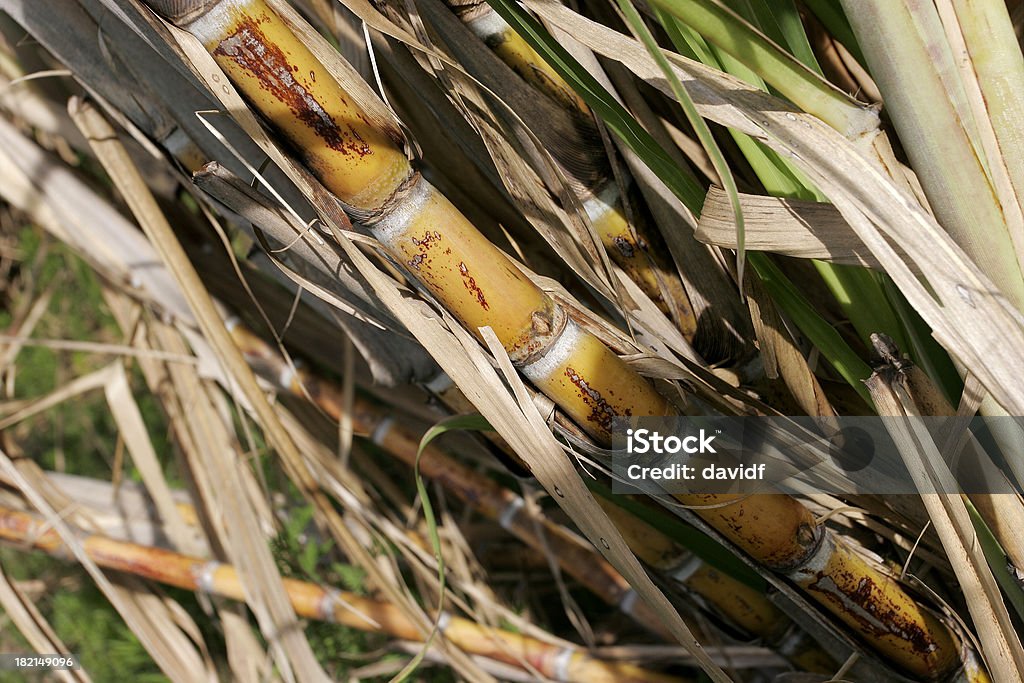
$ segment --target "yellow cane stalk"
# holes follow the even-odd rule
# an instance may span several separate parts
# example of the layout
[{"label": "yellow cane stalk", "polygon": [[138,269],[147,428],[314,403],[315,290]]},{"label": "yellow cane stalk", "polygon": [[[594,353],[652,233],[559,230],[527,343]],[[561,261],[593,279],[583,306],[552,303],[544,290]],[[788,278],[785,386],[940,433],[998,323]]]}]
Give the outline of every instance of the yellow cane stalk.
[{"label": "yellow cane stalk", "polygon": [[[617,681],[669,683],[681,683],[681,679],[647,670],[631,664],[594,659],[581,649],[573,646],[563,648],[523,635],[483,626],[467,619],[444,613],[439,621],[441,631],[447,641],[465,651],[525,669],[524,662],[546,677],[560,681],[613,683]],[[153,547],[143,546],[73,529],[87,556],[100,566],[187,590],[204,592],[239,601],[246,600],[245,588],[234,566]],[[285,577],[282,582],[295,612],[301,617],[341,624],[364,631],[386,633],[400,639],[423,642],[426,636],[399,608],[387,603]],[[58,556],[66,555],[67,549],[57,532],[40,516],[0,507],[0,540],[37,549]]]},{"label": "yellow cane stalk", "polygon": [[504,62],[525,81],[557,102],[565,109],[579,117],[587,119],[590,115],[590,110],[584,101],[545,60],[539,57],[532,47],[485,2],[474,0],[448,0],[449,5],[462,22],[492,50]]},{"label": "yellow cane stalk", "polygon": [[837,663],[762,593],[706,564],[668,536],[608,499],[596,495],[596,500],[614,522],[632,551],[654,571],[679,584],[706,604],[709,610],[749,637],[760,639],[796,665],[800,670],[817,673],[832,673],[838,668]]},{"label": "yellow cane stalk", "polygon": [[[696,332],[696,318],[681,282],[665,259],[652,250],[638,226],[631,227],[626,217],[619,186],[609,178],[610,168],[601,168],[599,180],[587,189],[584,210],[612,260],[667,314],[675,318],[685,336],[691,340]],[[448,0],[449,5],[466,26],[486,44],[499,58],[524,80],[563,108],[586,130],[593,131],[591,110],[567,82],[499,15],[483,1]],[[551,148],[552,154],[558,157],[559,149]]]},{"label": "yellow cane stalk", "polygon": [[619,188],[614,181],[609,181],[595,194],[584,202],[584,210],[612,260],[621,268],[662,311],[672,317],[685,337],[692,342],[697,330],[697,319],[689,298],[679,277],[661,254],[653,250],[639,227],[631,228],[626,216]]},{"label": "yellow cane stalk", "polygon": [[961,662],[961,647],[952,632],[930,611],[918,604],[902,587],[896,579],[867,563],[825,527],[819,526],[810,511],[795,499],[785,495],[680,494],[675,496],[683,504],[694,507],[694,511],[724,536],[742,548],[758,562],[786,576],[854,631],[889,662],[913,675],[930,680],[940,680]]},{"label": "yellow cane stalk", "polygon": [[598,503],[615,523],[632,551],[652,569],[675,580],[713,605],[719,613],[734,625],[751,634],[767,639],[781,635],[790,625],[789,618],[763,596],[748,586],[709,567],[669,537],[613,502],[600,496],[594,496]]},{"label": "yellow cane stalk", "polygon": [[[785,495],[748,496],[744,501],[710,511],[697,509],[696,512],[766,565],[786,572],[787,576],[851,628],[866,637],[876,650],[915,674],[935,678],[951,670],[961,659],[948,630],[933,614],[917,605],[899,586],[896,580],[879,572],[824,530],[816,550],[794,567],[784,568],[784,558],[768,540],[789,537],[788,523],[777,527],[785,533],[770,532],[760,539],[749,531],[784,521],[770,516],[783,515],[800,524],[796,537],[813,532],[813,519],[803,506]],[[779,647],[780,653],[807,670],[835,670],[830,657],[806,638],[783,638],[793,622],[760,593],[710,567],[697,558],[685,559],[688,553],[668,537],[609,501],[599,500],[636,554],[653,568],[675,579],[710,603],[737,626]],[[725,496],[675,496],[689,504],[721,504]],[[740,530],[742,517],[750,515],[745,529]],[[754,551],[760,547],[771,549],[760,556]],[[765,543],[754,547],[755,538]]]},{"label": "yellow cane stalk", "polygon": [[226,0],[191,3],[192,11],[183,10],[181,2],[149,3],[198,37],[232,81],[300,153],[317,177],[367,225],[390,253],[475,334],[481,326],[490,326],[512,359],[529,379],[594,437],[609,441],[612,418],[617,415],[663,415],[669,413],[669,403],[593,336],[577,327],[560,308],[479,232],[442,194],[416,173],[395,141],[369,124],[369,118],[263,0]]},{"label": "yellow cane stalk", "polygon": [[[489,324],[521,372],[602,444],[610,442],[611,420],[616,416],[668,414],[670,403],[596,338],[580,328],[506,257],[485,239],[447,199],[414,172],[396,143],[371,125],[368,118],[263,0],[146,0],[166,16],[198,37],[241,91],[304,157],[318,177],[367,225],[395,259],[404,264],[470,331]],[[916,602],[895,581],[866,564],[830,535],[797,500],[783,495],[756,495],[745,498],[716,495],[685,495],[679,501],[692,506],[713,527],[760,563],[788,576],[860,634],[863,639],[894,664],[915,676],[937,680],[950,672],[959,660],[959,645],[950,631]]]},{"label": "yellow cane stalk", "polygon": [[224,71],[264,117],[286,134],[305,162],[336,196],[351,207],[374,210],[386,202],[412,174],[407,157],[391,138],[370,123],[365,113],[343,92],[323,65],[301,44],[283,21],[261,0],[226,0],[218,3],[204,3],[209,9],[188,26],[210,52]]}]

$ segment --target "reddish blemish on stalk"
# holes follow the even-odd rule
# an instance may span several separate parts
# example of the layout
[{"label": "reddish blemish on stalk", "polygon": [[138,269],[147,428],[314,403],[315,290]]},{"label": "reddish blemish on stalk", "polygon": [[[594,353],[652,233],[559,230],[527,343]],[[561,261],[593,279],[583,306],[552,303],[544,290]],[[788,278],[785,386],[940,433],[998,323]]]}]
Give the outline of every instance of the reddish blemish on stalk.
[{"label": "reddish blemish on stalk", "polygon": [[422,239],[411,238],[416,245],[428,248],[434,242],[440,240],[441,236],[439,232],[435,231],[425,233]]},{"label": "reddish blemish on stalk", "polygon": [[528,358],[547,347],[553,340],[553,310],[542,308],[531,313],[531,325],[505,347],[512,357]]},{"label": "reddish blemish on stalk", "polygon": [[464,262],[459,262],[459,271],[462,276],[464,285],[470,292],[474,294],[478,302],[484,310],[489,310],[489,305],[482,290],[477,284],[475,278],[469,275],[469,271]]},{"label": "reddish blemish on stalk", "polygon": [[558,650],[554,648],[545,648],[539,651],[528,650],[525,654],[525,660],[530,667],[542,674],[546,675],[553,670],[552,661],[553,655],[558,653]]},{"label": "reddish blemish on stalk", "polygon": [[292,387],[288,388],[303,394],[308,395],[310,401],[318,404],[327,394],[324,385],[320,379],[308,373],[303,372],[296,375],[292,382]]},{"label": "reddish blemish on stalk", "polygon": [[441,237],[440,233],[436,231],[431,232],[427,231],[424,235],[422,239],[411,238],[413,243],[421,250],[406,263],[415,270],[420,270],[423,265],[428,262],[428,252],[436,242],[440,241]]},{"label": "reddish blemish on stalk", "polygon": [[[243,69],[254,75],[262,88],[278,100],[287,105],[295,117],[311,128],[332,149],[346,155],[353,154],[361,158],[374,153],[355,129],[349,126],[347,131],[340,126],[306,87],[295,78],[296,67],[291,64],[283,50],[269,41],[258,25],[267,19],[258,19],[246,17],[240,20],[234,33],[223,40],[214,51],[214,55],[231,59]],[[315,75],[311,72],[311,80],[315,82]]]},{"label": "reddish blemish on stalk", "polygon": [[[598,425],[606,432],[611,432],[613,418],[621,414],[602,396],[600,392],[590,386],[588,382],[572,367],[566,367],[565,375],[579,390],[583,401],[591,410],[588,420]],[[623,417],[632,415],[632,410],[626,409],[622,413]]]},{"label": "reddish blemish on stalk", "polygon": [[628,259],[633,257],[635,253],[635,248],[631,241],[621,236],[617,236],[613,238],[613,242],[617,250],[623,257]]},{"label": "reddish blemish on stalk", "polygon": [[[857,622],[863,632],[872,636],[894,635],[908,643],[913,651],[925,655],[933,653],[938,647],[931,636],[913,617],[909,617],[897,608],[885,604],[884,597],[879,595],[880,591],[870,577],[862,577],[858,580],[856,589],[851,592],[841,589],[833,577],[818,571],[815,582],[809,586],[809,590],[822,593]],[[847,574],[844,578],[852,582],[853,576]]]}]

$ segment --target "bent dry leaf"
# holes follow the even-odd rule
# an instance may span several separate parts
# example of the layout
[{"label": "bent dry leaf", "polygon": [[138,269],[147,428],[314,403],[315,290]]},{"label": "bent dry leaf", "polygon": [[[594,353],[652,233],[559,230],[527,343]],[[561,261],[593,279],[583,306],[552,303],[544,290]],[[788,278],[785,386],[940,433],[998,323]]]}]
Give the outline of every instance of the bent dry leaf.
[{"label": "bent dry leaf", "polygon": [[[832,204],[741,193],[739,198],[745,218],[747,246],[751,251],[766,251],[799,258],[819,259],[832,263],[860,266],[881,270],[881,265]],[[698,224],[696,235],[698,240],[726,248],[736,248],[737,240],[732,222],[729,200],[720,188],[712,186],[709,190]]]},{"label": "bent dry leaf", "polygon": [[[1009,616],[998,587],[976,538],[969,514],[962,498],[956,494],[922,493],[922,498],[964,592],[992,674],[996,681],[1020,681],[1019,675],[1024,669],[1024,649]],[[884,368],[875,372],[866,383],[881,415],[886,416],[885,425],[896,444],[919,490],[953,490],[954,484],[936,445],[918,417],[917,410],[902,384],[903,380],[899,370]]]}]

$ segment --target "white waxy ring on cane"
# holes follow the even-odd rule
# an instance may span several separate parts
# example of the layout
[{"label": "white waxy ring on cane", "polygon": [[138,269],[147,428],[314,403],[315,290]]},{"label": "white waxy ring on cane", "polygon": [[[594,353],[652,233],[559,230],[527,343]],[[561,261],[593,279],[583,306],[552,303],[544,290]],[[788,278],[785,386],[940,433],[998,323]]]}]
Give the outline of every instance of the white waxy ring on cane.
[{"label": "white waxy ring on cane", "polygon": [[186,25],[181,26],[197,37],[204,45],[217,41],[221,37],[224,27],[230,26],[233,18],[233,12],[244,11],[251,4],[251,0],[224,0],[215,4],[206,12]]},{"label": "white waxy ring on cane", "polygon": [[447,629],[450,625],[452,618],[451,612],[443,611],[439,614],[437,621],[437,631],[443,634]]},{"label": "white waxy ring on cane", "polygon": [[520,370],[527,378],[536,383],[541,383],[547,379],[569,360],[583,336],[583,332],[573,320],[569,319],[561,333],[548,347],[540,357],[533,361],[520,366]]},{"label": "white waxy ring on cane", "polygon": [[217,561],[208,561],[193,572],[198,590],[204,593],[214,593],[214,578],[217,571],[222,565]]},{"label": "white waxy ring on cane", "polygon": [[576,648],[570,647],[565,647],[556,655],[553,661],[553,676],[556,680],[565,681],[569,679],[569,666],[573,656],[577,652]]},{"label": "white waxy ring on cane", "polygon": [[441,394],[455,385],[451,378],[444,372],[440,372],[423,385],[424,387],[434,394]]},{"label": "white waxy ring on cane", "polygon": [[329,623],[336,623],[336,617],[335,604],[343,604],[340,595],[340,591],[335,588],[329,588],[325,590],[324,594],[318,602],[317,612],[321,619]]},{"label": "white waxy ring on cane", "polygon": [[281,370],[278,377],[279,387],[286,390],[290,389],[297,373],[295,368],[291,364],[286,364]]},{"label": "white waxy ring on cane", "polygon": [[508,530],[514,520],[518,514],[525,506],[525,502],[523,498],[517,497],[502,510],[498,522],[501,528]]},{"label": "white waxy ring on cane", "polygon": [[378,446],[383,446],[383,442],[395,422],[393,416],[387,416],[379,422],[370,435],[370,439],[372,443]]},{"label": "white waxy ring on cane", "polygon": [[587,199],[583,205],[584,210],[591,222],[596,222],[610,212],[615,211],[615,204],[619,202],[620,198],[620,191],[615,181],[604,184],[606,185],[600,189],[597,194]]},{"label": "white waxy ring on cane", "polygon": [[619,603],[619,607],[622,612],[627,615],[632,615],[634,609],[636,605],[639,595],[634,589],[629,589],[623,596]]},{"label": "white waxy ring on cane", "polygon": [[502,36],[512,28],[503,18],[494,11],[490,11],[482,14],[466,23],[467,27],[481,40],[486,41],[490,38]]},{"label": "white waxy ring on cane", "polygon": [[705,563],[699,556],[693,555],[679,567],[668,574],[671,578],[680,584],[683,584]]}]

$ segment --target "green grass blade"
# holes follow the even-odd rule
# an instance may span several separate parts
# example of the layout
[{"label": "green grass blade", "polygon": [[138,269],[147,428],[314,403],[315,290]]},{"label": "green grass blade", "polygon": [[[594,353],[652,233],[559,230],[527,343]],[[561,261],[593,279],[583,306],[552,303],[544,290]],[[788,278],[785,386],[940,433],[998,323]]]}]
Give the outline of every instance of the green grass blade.
[{"label": "green grass blade", "polygon": [[737,232],[737,277],[742,282],[745,257],[745,236],[743,216],[737,187],[729,165],[717,144],[707,124],[698,112],[695,105],[637,10],[630,0],[616,0],[633,32],[639,38],[666,78],[675,97],[681,106],[698,139],[708,155],[730,199]]},{"label": "green grass blade", "polygon": [[[889,304],[881,278],[864,269],[839,266],[817,261],[814,265],[863,341],[868,345],[871,333],[882,332],[892,337],[901,348],[907,348],[907,338],[900,319]],[[828,201],[792,163],[746,135],[730,131],[740,150],[764,187],[773,196],[818,201]],[[728,53],[707,43],[689,27],[657,9],[656,16],[662,20],[670,38],[677,47],[684,47],[709,66],[722,69],[756,87],[768,89],[759,75]],[[802,27],[790,27],[790,34],[798,31],[799,35],[783,35],[779,17],[773,15],[769,19],[776,28],[777,37],[769,29],[768,35],[798,46],[809,46]],[[752,8],[762,0],[736,0],[735,5],[746,5],[751,19],[757,21],[767,10],[756,12]],[[928,349],[938,354],[933,364],[940,365],[944,354],[940,349]],[[817,69],[817,64],[811,53],[808,66]],[[782,9],[785,2],[771,5]],[[854,388],[861,389],[859,379]],[[782,309],[787,311],[786,304],[781,302]]]},{"label": "green grass blade", "polygon": [[677,18],[661,9],[656,5],[652,5],[651,9],[655,17],[666,32],[677,52],[686,57],[710,66],[717,66],[717,61],[712,49],[701,35]]},{"label": "green grass blade", "polygon": [[426,447],[434,440],[450,431],[469,430],[490,430],[491,426],[482,416],[473,414],[454,416],[435,425],[428,430],[421,439],[418,449],[414,469],[415,481],[418,497],[422,506],[430,543],[438,568],[439,594],[435,620],[431,631],[420,650],[392,680],[399,681],[409,680],[423,660],[439,630],[439,625],[443,612],[446,584],[446,572],[437,527],[436,517],[420,469],[420,459]]},{"label": "green grass blade", "polygon": [[862,341],[870,348],[870,336],[874,333],[883,333],[891,337],[900,349],[908,348],[903,324],[890,305],[884,288],[878,276],[865,268],[833,264],[815,260],[814,266],[837,300]]},{"label": "green grass blade", "polygon": [[795,2],[787,0],[741,0],[748,10],[739,12],[758,27],[770,38],[787,49],[798,60],[806,66],[822,76],[821,70],[807,36]]},{"label": "green grass blade", "polygon": [[859,136],[878,127],[877,115],[855,101],[791,55],[718,0],[653,0],[652,4],[690,26],[710,42],[739,60],[787,98],[806,111],[818,117],[848,137]]},{"label": "green grass blade", "polygon": [[903,350],[909,354],[914,362],[938,385],[951,405],[958,406],[965,384],[948,354],[935,339],[931,329],[916,310],[910,305],[891,279],[887,278],[882,283],[891,306],[903,324],[907,337],[907,345]]}]

